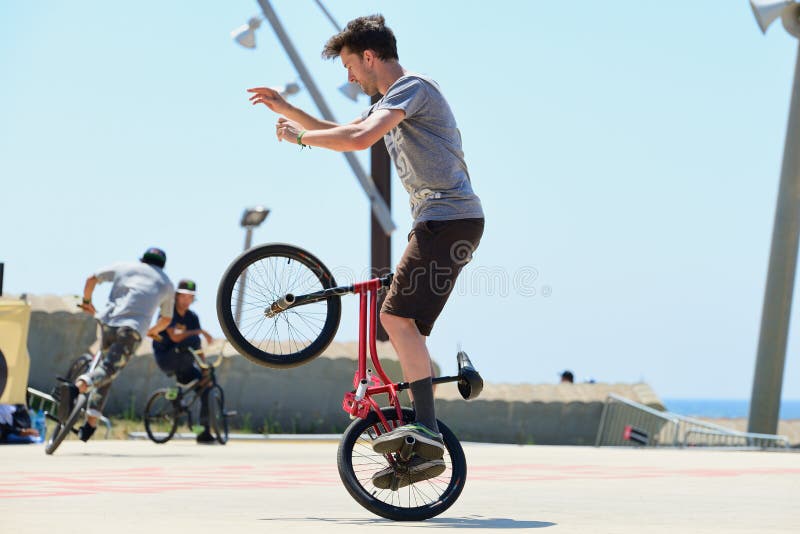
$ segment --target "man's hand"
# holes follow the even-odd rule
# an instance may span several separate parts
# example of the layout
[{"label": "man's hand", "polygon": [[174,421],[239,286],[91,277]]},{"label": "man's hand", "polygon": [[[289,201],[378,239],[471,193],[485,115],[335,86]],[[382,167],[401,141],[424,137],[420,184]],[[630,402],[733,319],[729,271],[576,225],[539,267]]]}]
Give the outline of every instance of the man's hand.
[{"label": "man's hand", "polygon": [[262,104],[266,105],[271,110],[279,114],[284,114],[289,110],[290,106],[277,90],[266,87],[260,87],[247,89],[247,92],[254,94],[249,99],[253,105]]},{"label": "man's hand", "polygon": [[276,134],[279,141],[285,140],[297,145],[297,136],[304,130],[299,124],[284,117],[280,117],[276,124]]},{"label": "man's hand", "polygon": [[201,328],[201,332],[204,337],[205,337],[207,344],[209,344],[209,345],[213,343],[214,339],[208,332],[202,329]]},{"label": "man's hand", "polygon": [[91,302],[87,303],[85,302],[81,302],[83,303],[79,304],[80,309],[87,313],[87,314],[94,315],[96,314],[96,310],[92,303]]}]

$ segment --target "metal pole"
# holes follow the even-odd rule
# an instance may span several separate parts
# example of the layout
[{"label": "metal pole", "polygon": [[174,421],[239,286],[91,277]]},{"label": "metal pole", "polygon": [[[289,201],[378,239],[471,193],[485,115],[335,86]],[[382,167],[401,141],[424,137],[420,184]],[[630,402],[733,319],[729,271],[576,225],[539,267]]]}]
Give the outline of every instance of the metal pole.
[{"label": "metal pole", "polygon": [[[373,212],[371,219],[371,277],[382,277],[392,271],[391,258],[391,235],[382,232],[380,224]],[[391,159],[382,138],[371,147],[371,172],[378,190],[388,206],[391,206],[391,185],[390,181],[391,167]],[[377,339],[381,341],[389,341],[388,335],[380,322],[378,320],[376,334]],[[378,304],[379,309],[387,293],[382,292]],[[372,104],[378,101],[380,95],[373,95]]]},{"label": "metal pole", "polygon": [[[246,271],[244,271],[240,278],[239,290],[237,298],[235,313],[235,323],[240,325],[242,305],[243,307],[244,294],[246,283]],[[246,231],[244,251],[251,249],[253,228],[252,226],[246,226]]]},{"label": "metal pole", "polygon": [[[333,122],[337,122],[310,74],[306,68],[289,37],[285,31],[269,1],[270,0],[257,0],[263,12],[295,67],[304,85],[308,90],[324,119]],[[369,199],[373,213],[379,222],[383,231],[389,236],[396,228],[391,218],[391,213],[372,180],[364,171],[355,155],[351,152],[345,152],[344,155],[352,170],[361,184]]]},{"label": "metal pole", "polygon": [[749,415],[748,432],[754,433],[773,434],[777,433],[782,383],[798,249],[798,238],[800,234],[800,156],[798,150],[800,143],[800,55],[799,44],[785,142],[783,162],[776,209],[757,357]]},{"label": "metal pole", "polygon": [[337,32],[341,32],[341,28],[338,23],[333,17],[330,13],[325,7],[320,0],[315,0],[318,6],[323,12],[331,23],[336,28]]},{"label": "metal pole", "polygon": [[4,295],[3,294],[3,285],[4,267],[4,263],[0,262],[0,296]]}]

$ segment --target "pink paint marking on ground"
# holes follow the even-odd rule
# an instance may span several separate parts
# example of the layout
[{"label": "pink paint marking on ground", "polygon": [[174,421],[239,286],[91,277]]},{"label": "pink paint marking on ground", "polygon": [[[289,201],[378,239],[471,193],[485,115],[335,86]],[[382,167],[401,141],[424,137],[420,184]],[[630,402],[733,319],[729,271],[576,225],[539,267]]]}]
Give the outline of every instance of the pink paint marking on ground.
[{"label": "pink paint marking on ground", "polygon": [[3,474],[3,478],[10,475],[13,482],[0,481],[0,499],[96,495],[101,494],[155,494],[167,492],[230,489],[278,489],[302,487],[311,485],[338,486],[340,482],[334,467],[327,465],[313,465],[305,464],[271,468],[258,468],[248,465],[201,468],[187,473],[183,469],[149,468],[113,469],[95,471],[89,474],[74,471],[49,475],[33,474],[17,471]]}]

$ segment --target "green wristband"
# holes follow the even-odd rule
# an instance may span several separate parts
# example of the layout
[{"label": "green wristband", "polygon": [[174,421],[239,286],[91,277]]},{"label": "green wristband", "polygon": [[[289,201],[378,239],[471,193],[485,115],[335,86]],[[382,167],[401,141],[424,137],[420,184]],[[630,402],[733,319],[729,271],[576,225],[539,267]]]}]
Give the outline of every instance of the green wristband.
[{"label": "green wristband", "polygon": [[302,143],[302,138],[306,132],[305,130],[301,132],[300,132],[297,137],[296,140],[297,140],[297,144],[303,146],[307,146]]}]

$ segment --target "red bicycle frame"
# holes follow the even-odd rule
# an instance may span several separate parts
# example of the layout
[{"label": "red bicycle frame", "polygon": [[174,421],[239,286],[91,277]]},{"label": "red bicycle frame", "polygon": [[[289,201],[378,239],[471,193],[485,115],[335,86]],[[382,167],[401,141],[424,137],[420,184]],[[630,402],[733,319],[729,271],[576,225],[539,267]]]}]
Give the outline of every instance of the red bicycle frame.
[{"label": "red bicycle frame", "polygon": [[[373,399],[374,395],[387,394],[389,398],[389,405],[395,407],[397,414],[397,421],[402,424],[402,411],[397,392],[408,387],[405,383],[394,384],[386,374],[382,367],[377,353],[376,338],[378,314],[377,309],[378,293],[382,287],[388,285],[392,275],[383,278],[377,278],[364,282],[357,283],[352,286],[352,292],[359,295],[359,331],[358,354],[358,369],[354,377],[354,390],[345,394],[342,406],[345,411],[354,417],[365,418],[370,410],[374,410],[386,429],[390,427],[377,402]],[[370,356],[375,372],[367,368],[366,357],[368,341]]]},{"label": "red bicycle frame", "polygon": [[[402,410],[397,392],[409,388],[409,384],[405,382],[393,383],[383,370],[377,353],[376,336],[378,315],[377,310],[378,293],[382,288],[390,286],[393,274],[358,283],[348,287],[331,288],[315,294],[286,299],[293,306],[306,302],[313,302],[332,295],[341,295],[352,293],[359,295],[359,340],[358,369],[354,376],[353,391],[345,393],[342,405],[343,409],[353,417],[365,418],[372,409],[377,415],[386,430],[392,428],[373,396],[387,393],[390,405],[396,409],[398,426],[403,424]],[[432,378],[432,384],[457,382],[459,391],[464,399],[475,399],[483,389],[483,381],[465,353],[460,351],[457,355],[458,375]],[[367,368],[367,342],[375,372]],[[287,309],[282,304],[280,309]]]}]

